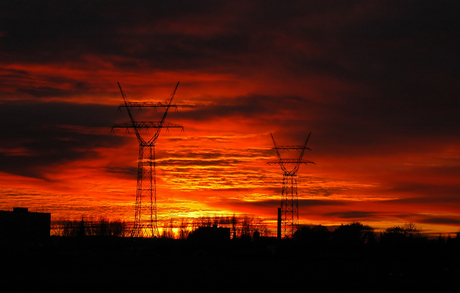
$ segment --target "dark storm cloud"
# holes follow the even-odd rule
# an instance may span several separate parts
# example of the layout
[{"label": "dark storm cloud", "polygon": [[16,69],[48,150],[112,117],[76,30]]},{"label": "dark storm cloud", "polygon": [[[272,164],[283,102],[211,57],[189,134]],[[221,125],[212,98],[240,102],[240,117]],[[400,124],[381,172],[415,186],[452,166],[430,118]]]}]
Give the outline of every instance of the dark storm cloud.
[{"label": "dark storm cloud", "polygon": [[162,29],[166,22],[179,20],[186,21],[186,16],[196,14],[206,16],[223,5],[210,1],[203,1],[197,4],[186,1],[144,1],[133,3],[122,1],[99,2],[85,1],[75,1],[68,3],[56,1],[40,3],[33,1],[16,1],[2,4],[0,28],[3,36],[2,40],[5,51],[1,58],[6,62],[13,54],[18,61],[27,62],[49,63],[73,60],[80,60],[84,54],[99,54],[117,56],[128,54],[136,58],[130,62],[114,61],[119,68],[132,68],[140,65],[140,60],[154,59],[161,68],[175,60],[184,61],[202,59],[206,53],[197,49],[207,45],[211,47],[219,44],[227,38],[229,43],[234,43],[232,39],[225,36],[218,36],[217,42],[212,42],[191,38],[179,33],[173,34]]},{"label": "dark storm cloud", "polygon": [[[458,196],[460,193],[460,187],[456,179],[455,174],[450,174],[445,178],[451,182],[447,183],[430,182],[426,180],[428,182],[421,182],[421,183],[409,181],[404,183],[393,183],[391,188],[382,190],[384,193],[393,194],[406,194],[413,195],[409,197],[388,201],[388,203],[394,202],[407,203],[454,203],[458,202]],[[427,175],[419,177],[422,178],[427,178]],[[435,173],[432,173],[431,177],[435,177]]]},{"label": "dark storm cloud", "polygon": [[[382,143],[401,139],[404,143],[409,138],[428,136],[437,139],[446,135],[458,134],[457,129],[460,105],[457,97],[460,87],[457,81],[460,73],[460,59],[456,49],[460,43],[460,22],[455,11],[459,11],[459,3],[442,1],[422,2],[407,1],[396,5],[375,3],[379,11],[369,9],[352,19],[333,24],[333,28],[327,32],[316,26],[307,26],[307,30],[319,29],[326,43],[316,45],[321,49],[321,56],[298,55],[295,63],[300,75],[307,75],[312,70],[356,85],[360,92],[352,94],[339,94],[334,105],[328,106],[328,111],[335,118],[325,122],[329,125],[329,135],[334,134],[336,140],[352,139],[358,143]],[[347,17],[345,12],[337,18]]]},{"label": "dark storm cloud", "polygon": [[373,218],[374,219],[380,214],[372,212],[354,211],[347,211],[345,212],[341,212],[325,213],[324,216],[329,217],[337,217],[345,219],[357,219],[355,218],[364,219],[369,219]]},{"label": "dark storm cloud", "polygon": [[300,199],[298,200],[299,204],[299,207],[304,207],[323,206],[340,206],[348,204],[346,203],[348,202],[337,200],[325,200],[307,199]]},{"label": "dark storm cloud", "polygon": [[[232,199],[223,199],[224,203],[234,206],[239,206],[250,207],[250,206],[262,208],[271,208],[276,209],[280,204],[280,200],[270,200],[248,201]],[[346,204],[345,202],[339,201],[322,200],[298,199],[299,208],[314,207],[321,206],[341,206]]]},{"label": "dark storm cloud", "polygon": [[[422,196],[418,196],[414,197],[383,201],[381,203],[382,205],[391,204],[405,204],[407,205],[426,204],[434,206],[435,205],[455,206],[460,205],[458,196],[459,192],[458,190],[458,186],[455,187],[457,188],[456,192],[446,192],[442,191],[436,193],[428,192]],[[410,191],[414,191],[416,192],[419,190],[414,190],[410,189]]]},{"label": "dark storm cloud", "polygon": [[194,144],[204,142],[202,141],[207,142],[224,143],[224,144],[229,142],[235,139],[230,136],[222,136],[206,137],[208,136],[200,137],[193,137],[187,136],[189,137],[176,137],[168,138],[169,141],[177,142],[181,142],[184,144]]},{"label": "dark storm cloud", "polygon": [[434,218],[426,218],[418,221],[421,223],[430,224],[452,224],[456,225],[460,224],[460,219],[450,218],[441,218],[438,217]]},{"label": "dark storm cloud", "polygon": [[[123,143],[123,138],[110,134],[110,126],[114,123],[113,119],[116,115],[116,107],[93,105],[82,105],[66,103],[22,103],[4,103],[0,109],[0,146],[0,156],[1,160],[0,171],[9,173],[35,177],[41,177],[43,170],[50,166],[54,166],[86,158],[94,158],[98,156],[97,152],[92,149],[96,147],[112,147]],[[107,129],[107,134],[101,133],[97,128]]]},{"label": "dark storm cloud", "polygon": [[[378,93],[377,97],[353,97],[343,96],[344,100],[333,104],[322,103],[311,97],[269,95],[251,95],[240,97],[220,99],[210,104],[204,105],[176,114],[180,119],[187,119],[197,121],[204,121],[224,117],[229,120],[240,119],[251,120],[261,125],[270,125],[274,124],[288,134],[292,133],[298,141],[299,127],[313,132],[311,143],[318,145],[323,153],[336,153],[339,145],[341,153],[349,155],[396,153],[415,150],[401,146],[413,147],[419,150],[432,147],[432,143],[442,143],[458,134],[457,126],[460,115],[460,101],[454,100],[452,96],[445,97],[444,102],[438,101],[439,96],[430,100],[411,101],[399,96],[399,101],[394,102]],[[291,115],[284,115],[287,111]],[[425,142],[420,144],[420,139]]]},{"label": "dark storm cloud", "polygon": [[3,82],[0,86],[0,90],[5,91],[2,95],[10,100],[14,100],[20,98],[27,100],[33,98],[67,98],[85,95],[87,97],[96,95],[98,90],[94,91],[94,85],[91,85],[90,82],[81,80],[77,78],[67,77],[63,76],[62,73],[43,71],[39,71],[39,75],[33,70],[24,69],[22,70],[14,69],[0,69],[0,76]]},{"label": "dark storm cloud", "polygon": [[[362,81],[368,84],[374,84],[379,86],[388,93],[394,89],[395,84],[399,89],[409,82],[411,86],[417,81],[417,77],[425,72],[419,70],[427,67],[431,69],[439,68],[450,69],[458,68],[458,64],[454,66],[451,61],[459,62],[458,56],[455,49],[460,40],[455,36],[459,34],[460,24],[457,15],[460,4],[454,1],[387,1],[383,2],[367,1],[360,1],[356,2],[346,1],[339,10],[334,9],[334,5],[329,5],[324,11],[316,11],[308,15],[317,21],[308,21],[308,16],[305,17],[306,21],[300,24],[299,30],[303,33],[296,36],[321,49],[319,56],[311,56],[299,54],[294,56],[297,70],[301,74],[312,71],[354,81]],[[322,21],[318,21],[314,16],[322,16]],[[326,8],[327,4],[319,4]]]},{"label": "dark storm cloud", "polygon": [[270,156],[274,153],[269,149],[246,149],[238,150],[226,148],[211,149],[207,148],[191,149],[187,149],[185,146],[183,149],[177,150],[161,150],[157,153],[157,157],[161,159],[163,157],[172,157],[182,159],[189,159],[212,160],[216,160],[224,158],[244,160],[245,159],[252,159],[255,157],[266,156]]},{"label": "dark storm cloud", "polygon": [[[349,138],[359,144],[381,143],[383,139],[373,135],[378,133],[389,141],[392,137],[430,135],[438,137],[445,133],[452,134],[458,122],[460,103],[455,94],[459,92],[460,86],[454,79],[459,77],[458,36],[460,30],[456,3],[451,1],[423,2],[414,1],[377,3],[357,1],[334,1],[330,2],[302,1],[241,6],[210,2],[193,3],[178,1],[146,1],[128,5],[120,0],[106,4],[78,1],[71,4],[36,5],[32,3],[4,4],[1,27],[5,51],[3,61],[8,62],[24,58],[31,62],[59,62],[83,58],[87,54],[105,56],[119,69],[138,70],[155,68],[164,69],[188,69],[245,74],[248,69],[269,66],[281,66],[285,72],[298,78],[319,75],[336,78],[362,89],[356,94],[339,93],[332,104],[320,109],[329,120],[308,122],[311,127],[322,131],[335,142]],[[214,105],[186,114],[196,119],[205,119],[211,115],[253,114],[269,108],[270,99],[252,96],[244,103]],[[21,89],[34,96],[52,95],[59,96],[72,94],[68,91],[49,88]],[[225,11],[241,11],[237,18],[227,20]],[[216,32],[206,33],[208,27],[203,24],[217,26]],[[303,105],[307,113],[317,109]],[[197,31],[193,33],[184,29],[195,26]],[[280,101],[286,101],[286,97],[275,97]],[[183,25],[175,30],[174,25]],[[435,73],[439,78],[430,78]]]},{"label": "dark storm cloud", "polygon": [[[299,75],[320,74],[332,75],[354,81],[358,80],[381,84],[382,80],[399,81],[402,74],[413,73],[413,67],[401,71],[403,64],[416,66],[420,60],[433,66],[455,69],[450,60],[454,56],[459,23],[455,12],[458,4],[451,1],[441,1],[420,3],[416,1],[378,3],[357,1],[330,1],[326,2],[300,1],[240,4],[210,1],[139,1],[132,3],[122,1],[100,2],[79,1],[38,3],[31,1],[12,1],[3,4],[0,26],[3,36],[2,41],[6,50],[3,56],[5,61],[12,55],[25,61],[46,62],[80,59],[84,54],[115,56],[131,56],[131,61],[114,60],[114,64],[121,68],[153,67],[160,68],[208,68],[212,70],[221,70],[215,62],[225,66],[227,71],[269,63],[271,56],[283,59],[292,72]],[[311,45],[317,54],[304,53],[303,49]],[[297,50],[299,44],[308,45]],[[239,17],[228,17],[233,13]]]},{"label": "dark storm cloud", "polygon": [[[85,159],[98,157],[100,148],[118,148],[128,139],[134,143],[133,135],[110,134],[110,126],[127,121],[126,112],[116,113],[116,107],[62,103],[37,103],[41,101],[71,100],[75,103],[86,103],[89,97],[97,97],[90,102],[107,102],[107,93],[116,92],[114,77],[126,76],[126,84],[149,94],[154,87],[144,81],[152,76],[163,83],[177,73],[190,95],[186,103],[193,105],[174,115],[185,128],[196,122],[197,133],[209,126],[219,130],[219,123],[242,126],[229,131],[236,136],[219,137],[218,130],[213,137],[171,138],[171,142],[181,144],[177,152],[159,152],[158,163],[169,184],[201,185],[202,190],[222,191],[222,203],[243,210],[276,209],[280,200],[233,200],[223,198],[230,192],[279,194],[282,185],[273,178],[280,170],[244,166],[252,156],[274,156],[259,150],[238,154],[225,146],[241,141],[246,136],[266,134],[267,151],[273,145],[268,132],[273,132],[279,145],[303,143],[308,132],[312,131],[307,159],[317,162],[321,178],[300,197],[312,194],[326,196],[323,200],[299,199],[299,207],[317,209],[326,216],[347,219],[424,219],[427,223],[458,224],[456,217],[444,216],[457,210],[460,191],[455,179],[459,172],[458,152],[460,116],[460,69],[460,34],[459,1],[247,1],[89,1],[3,1],[0,5],[0,126],[0,172],[45,178],[48,170],[59,172],[59,166],[78,159],[85,166]],[[392,211],[405,210],[406,215],[373,212],[376,208],[365,209],[373,201],[356,201],[332,200],[336,194],[340,199],[354,191],[363,198],[385,196],[398,200],[379,201],[379,205]],[[104,167],[100,170],[135,179],[136,167]],[[30,99],[23,103],[4,102],[17,99]],[[204,146],[222,149],[197,151]],[[221,202],[210,200],[207,204],[219,206]],[[420,214],[431,214],[431,218],[422,218]],[[404,163],[417,163],[408,168]]]},{"label": "dark storm cloud", "polygon": [[233,166],[237,164],[242,162],[243,161],[232,159],[210,160],[200,160],[196,159],[184,160],[177,160],[171,159],[169,160],[162,160],[161,163],[159,162],[162,166],[178,166],[183,165],[188,167],[191,166]]},{"label": "dark storm cloud", "polygon": [[[402,96],[397,93],[387,97],[378,91],[371,97],[343,95],[337,102],[331,104],[315,101],[313,97],[288,96],[274,95],[250,95],[242,97],[219,99],[211,104],[203,105],[177,114],[178,117],[197,121],[204,121],[215,118],[240,119],[252,120],[262,125],[270,125],[275,124],[286,133],[292,132],[293,140],[299,140],[299,127],[313,132],[310,144],[318,145],[322,153],[337,153],[337,147],[340,146],[340,153],[355,156],[366,154],[396,154],[402,152],[424,151],[432,148],[434,144],[447,142],[458,134],[457,127],[460,115],[460,101],[454,97],[454,93],[443,96],[434,93],[436,84],[429,87],[420,85],[411,96]],[[431,98],[426,97],[428,91],[432,93]],[[291,115],[282,115],[287,112]]]},{"label": "dark storm cloud", "polygon": [[322,187],[318,187],[312,186],[314,187],[309,187],[308,192],[310,194],[320,195],[323,196],[327,197],[332,195],[339,194],[348,189],[349,188],[330,187],[325,187],[327,188]]},{"label": "dark storm cloud", "polygon": [[[219,101],[179,114],[184,118],[202,121],[217,117],[252,117],[261,123],[276,122],[280,129],[295,126],[313,131],[314,142],[323,153],[336,153],[339,144],[341,153],[349,155],[367,152],[372,154],[406,149],[400,146],[417,144],[422,139],[441,141],[458,134],[460,107],[458,96],[460,68],[457,50],[459,43],[460,23],[457,13],[459,4],[454,1],[387,1],[380,3],[372,1],[302,1],[240,4],[210,1],[196,3],[187,1],[145,1],[129,3],[123,1],[99,2],[84,1],[39,3],[32,1],[11,1],[2,3],[0,24],[2,52],[0,58],[3,63],[59,63],[71,61],[83,61],[87,55],[97,56],[106,60],[118,70],[187,69],[220,73],[236,73],[251,79],[255,71],[268,68],[299,80],[315,75],[338,79],[354,87],[353,93],[339,92],[324,102],[313,96],[273,96],[251,95]],[[55,80],[54,83],[71,83],[73,87],[66,89],[50,86],[17,86],[16,92],[35,97],[66,97],[88,92],[86,85],[77,80]],[[12,70],[3,74],[11,81],[29,77],[27,71]],[[283,111],[288,111],[292,115],[275,117]],[[237,12],[238,17],[231,17],[231,12]]]},{"label": "dark storm cloud", "polygon": [[269,119],[274,120],[273,115],[279,114],[279,111],[295,111],[301,108],[305,108],[316,103],[297,96],[293,96],[257,95],[253,94],[248,96],[236,97],[227,97],[218,99],[214,98],[212,103],[200,105],[186,112],[179,112],[177,116],[185,119],[202,120],[207,120],[219,117],[228,117],[230,120],[238,117],[243,118],[247,118],[259,120],[262,119]]},{"label": "dark storm cloud", "polygon": [[300,128],[311,130],[312,136],[309,145],[315,150],[324,153],[340,153],[344,155],[353,156],[394,154],[409,152],[424,152],[450,141],[456,141],[458,134],[457,126],[460,122],[459,103],[444,103],[433,97],[434,101],[424,104],[414,102],[413,106],[408,105],[402,106],[389,101],[385,102],[385,98],[351,99],[347,105],[324,107],[318,109],[312,108],[308,109],[308,113],[324,113],[324,118],[314,119],[307,119],[303,122],[291,121],[291,125],[300,125],[297,130],[292,131],[291,136],[296,137]]},{"label": "dark storm cloud", "polygon": [[31,96],[36,97],[63,97],[74,96],[81,93],[77,92],[75,89],[65,90],[56,88],[48,87],[38,87],[36,88],[22,88],[18,89],[19,94],[20,93],[24,93]]},{"label": "dark storm cloud", "polygon": [[130,178],[132,179],[133,178],[137,175],[138,169],[134,167],[108,167],[104,169],[104,170],[109,173],[119,174]]},{"label": "dark storm cloud", "polygon": [[55,126],[60,125],[89,126],[87,127],[111,127],[114,123],[115,118],[119,118],[116,106],[108,106],[92,104],[81,104],[54,102],[42,103],[32,101],[24,101],[22,102],[16,102],[2,103],[0,109],[1,113],[0,117],[2,125],[8,125],[11,130],[17,127],[29,125],[37,126],[44,125],[51,125]]}]

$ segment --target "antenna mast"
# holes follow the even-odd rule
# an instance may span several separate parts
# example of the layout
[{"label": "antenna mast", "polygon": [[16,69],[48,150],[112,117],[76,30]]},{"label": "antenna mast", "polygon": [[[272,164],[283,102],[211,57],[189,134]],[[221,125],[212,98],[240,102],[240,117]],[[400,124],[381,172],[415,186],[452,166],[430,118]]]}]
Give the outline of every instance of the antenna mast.
[{"label": "antenna mast", "polygon": [[[298,202],[297,183],[297,172],[301,164],[315,164],[314,162],[302,160],[306,149],[312,151],[307,146],[311,133],[310,131],[304,145],[284,146],[278,146],[276,143],[272,133],[270,133],[274,146],[271,150],[275,150],[278,160],[276,161],[267,162],[267,164],[279,164],[283,173],[283,182],[281,196],[281,218],[282,234],[286,237],[292,237],[299,222]],[[296,150],[300,152],[298,159],[282,159],[281,157],[280,150]],[[294,165],[293,169],[287,169],[287,165]]]},{"label": "antenna mast", "polygon": [[[179,128],[183,130],[183,126],[166,122],[165,120],[169,110],[172,107],[177,109],[177,106],[172,104],[173,98],[179,85],[179,81],[169,99],[166,103],[138,102],[128,102],[127,98],[122,89],[119,83],[118,84],[124,103],[118,108],[126,107],[131,122],[115,125],[111,129],[122,128],[128,130],[133,128],[139,143],[139,150],[137,180],[136,198],[135,207],[135,216],[132,234],[133,237],[139,237],[148,236],[152,237],[159,236],[157,221],[156,186],[156,173],[155,150],[155,145],[162,128]],[[156,109],[165,107],[165,111],[160,121],[136,121],[131,112],[131,108],[147,108],[147,107]],[[156,129],[152,137],[146,141],[141,135],[139,130],[151,128]]]}]

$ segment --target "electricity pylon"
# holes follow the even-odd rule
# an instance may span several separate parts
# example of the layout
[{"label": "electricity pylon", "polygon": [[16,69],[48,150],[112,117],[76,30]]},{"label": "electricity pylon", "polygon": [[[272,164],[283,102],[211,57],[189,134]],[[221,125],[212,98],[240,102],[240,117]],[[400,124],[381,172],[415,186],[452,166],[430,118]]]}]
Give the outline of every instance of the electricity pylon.
[{"label": "electricity pylon", "polygon": [[[272,133],[270,133],[274,144],[274,148],[272,148],[276,153],[278,160],[276,161],[267,162],[267,164],[279,164],[283,173],[283,182],[281,196],[281,224],[283,237],[292,237],[299,222],[298,200],[297,185],[297,171],[299,170],[300,164],[315,164],[314,162],[302,160],[305,150],[312,150],[306,146],[312,132],[310,132],[306,140],[304,145],[286,146],[278,146],[276,143]],[[280,150],[295,150],[300,151],[299,159],[281,159]],[[294,169],[288,170],[285,165],[294,165]]]},{"label": "electricity pylon", "polygon": [[[179,81],[169,99],[166,103],[138,102],[129,102],[119,83],[118,84],[124,103],[118,107],[126,107],[131,122],[115,125],[111,129],[118,128],[133,129],[138,140],[139,144],[139,149],[136,198],[135,207],[135,216],[132,234],[133,237],[141,237],[146,236],[154,237],[158,235],[157,217],[156,188],[156,174],[155,147],[156,141],[162,128],[176,128],[185,129],[180,125],[164,122],[170,108],[172,107],[177,109],[177,106],[172,104],[172,100],[179,85]],[[155,110],[158,108],[166,108],[164,113],[160,121],[135,121],[131,112],[131,108],[144,108],[149,107]],[[152,137],[147,140],[142,137],[140,133],[140,129],[149,129],[151,128],[156,129]]]}]

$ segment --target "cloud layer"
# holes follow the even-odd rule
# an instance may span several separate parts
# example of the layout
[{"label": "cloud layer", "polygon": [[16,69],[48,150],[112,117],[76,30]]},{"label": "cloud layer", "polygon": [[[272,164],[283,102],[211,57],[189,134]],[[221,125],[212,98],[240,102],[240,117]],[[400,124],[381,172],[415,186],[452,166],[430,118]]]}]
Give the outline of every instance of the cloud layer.
[{"label": "cloud layer", "polygon": [[[168,114],[167,121],[184,125],[185,133],[173,130],[161,132],[156,150],[158,165],[158,196],[167,199],[159,209],[164,217],[208,213],[256,213],[272,220],[276,217],[282,174],[277,166],[269,166],[265,163],[274,159],[270,131],[281,145],[301,145],[311,130],[309,145],[313,151],[305,155],[317,166],[301,166],[299,173],[299,190],[301,222],[333,225],[351,221],[363,221],[382,227],[413,221],[430,231],[456,231],[459,225],[460,195],[459,82],[459,3],[452,1],[326,1],[253,1],[246,3],[203,1],[196,3],[187,1],[95,2],[82,1],[37,3],[33,1],[13,1],[0,6],[0,94],[0,180],[3,197],[0,208],[10,210],[13,206],[58,200],[56,204],[46,204],[54,214],[78,217],[99,213],[132,219],[138,148],[134,133],[109,132],[112,125],[129,121],[128,114],[116,110],[122,101],[116,82],[120,82],[130,101],[166,101],[177,81],[181,82],[175,98],[179,111]],[[161,113],[135,112],[136,117],[156,120]],[[187,212],[173,204],[173,198],[187,206]]]}]

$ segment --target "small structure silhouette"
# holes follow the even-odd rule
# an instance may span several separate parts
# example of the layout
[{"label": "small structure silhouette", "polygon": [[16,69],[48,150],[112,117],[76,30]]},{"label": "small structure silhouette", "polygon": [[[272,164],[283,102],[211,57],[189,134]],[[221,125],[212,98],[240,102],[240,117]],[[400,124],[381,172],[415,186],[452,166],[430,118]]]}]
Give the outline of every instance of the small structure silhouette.
[{"label": "small structure silhouette", "polygon": [[197,242],[202,243],[211,243],[215,244],[220,243],[227,243],[230,239],[230,228],[217,227],[217,225],[213,225],[212,227],[200,227],[189,235],[188,240]]},{"label": "small structure silhouette", "polygon": [[0,241],[20,241],[46,239],[50,236],[51,222],[51,214],[47,213],[29,212],[27,208],[14,207],[13,211],[0,211]]}]

